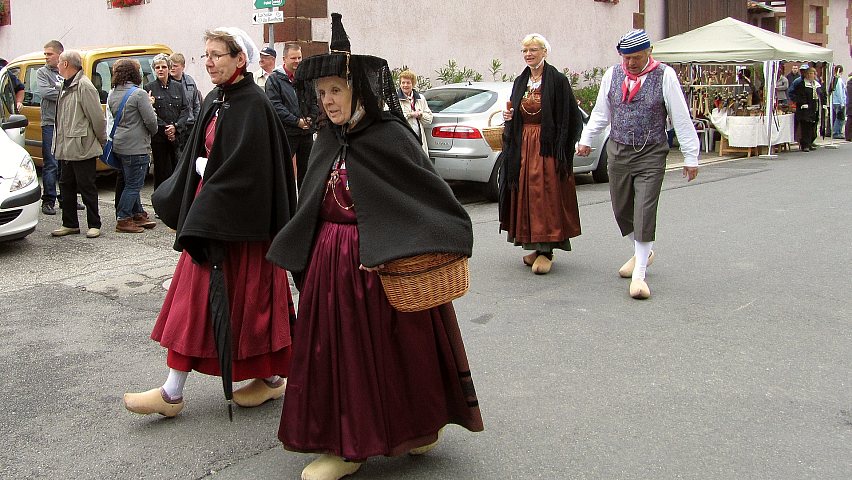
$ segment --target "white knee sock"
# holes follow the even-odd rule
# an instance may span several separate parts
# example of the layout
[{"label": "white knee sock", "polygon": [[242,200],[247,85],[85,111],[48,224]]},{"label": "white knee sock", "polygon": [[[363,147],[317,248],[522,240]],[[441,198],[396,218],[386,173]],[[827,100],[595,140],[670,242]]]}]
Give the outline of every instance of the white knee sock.
[{"label": "white knee sock", "polygon": [[182,371],[171,369],[170,370],[168,377],[162,388],[171,399],[175,400],[182,398],[185,382],[189,372]]},{"label": "white knee sock", "polygon": [[634,241],[635,259],[635,265],[632,276],[632,279],[644,280],[649,256],[652,250],[653,242],[644,242]]}]

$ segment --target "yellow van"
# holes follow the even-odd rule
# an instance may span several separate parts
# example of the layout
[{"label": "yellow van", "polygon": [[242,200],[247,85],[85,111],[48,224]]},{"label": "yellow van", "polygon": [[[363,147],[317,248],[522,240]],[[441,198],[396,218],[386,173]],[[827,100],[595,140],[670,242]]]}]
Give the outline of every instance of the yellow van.
[{"label": "yellow van", "polygon": [[[154,56],[160,53],[172,54],[172,50],[168,46],[160,44],[144,45],[114,46],[78,49],[81,55],[84,73],[100,91],[101,103],[105,105],[108,92],[111,87],[111,73],[112,65],[117,59],[131,57],[141,62],[143,85],[151,81],[155,78],[151,64]],[[41,100],[37,85],[37,70],[46,64],[43,51],[39,51],[20,56],[9,62],[6,71],[18,77],[25,87],[22,114],[26,116],[29,122],[25,134],[27,150],[38,167],[42,165],[40,106]],[[9,75],[1,75],[0,80],[0,121],[5,121],[16,110],[13,87]],[[105,170],[110,168],[99,162],[98,169]]]}]

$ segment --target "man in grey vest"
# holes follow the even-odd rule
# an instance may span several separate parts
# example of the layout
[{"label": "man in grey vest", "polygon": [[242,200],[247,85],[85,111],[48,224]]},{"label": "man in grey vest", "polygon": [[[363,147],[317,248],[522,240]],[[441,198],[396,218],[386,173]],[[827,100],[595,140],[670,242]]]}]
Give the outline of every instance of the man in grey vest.
[{"label": "man in grey vest", "polygon": [[623,63],[609,68],[603,76],[595,107],[578,143],[577,155],[589,156],[591,139],[601,133],[607,125],[611,125],[610,139],[607,143],[608,167],[613,211],[622,234],[634,242],[634,256],[619,269],[619,276],[632,279],[629,290],[630,296],[637,299],[650,298],[650,290],[645,280],[646,267],[653,261],[657,208],[669,149],[666,131],[666,119],[671,118],[684,158],[683,174],[689,182],[696,178],[698,170],[699,143],[677,75],[672,69],[651,58],[651,41],[644,30],[633,30],[622,37],[616,46]]}]

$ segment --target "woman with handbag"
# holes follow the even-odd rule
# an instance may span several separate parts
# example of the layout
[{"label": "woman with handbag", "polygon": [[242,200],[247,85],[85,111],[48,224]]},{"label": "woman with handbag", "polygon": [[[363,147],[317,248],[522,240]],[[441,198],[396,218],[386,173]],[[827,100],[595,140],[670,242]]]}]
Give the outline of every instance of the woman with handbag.
[{"label": "woman with handbag", "polygon": [[506,231],[508,242],[533,252],[523,257],[523,262],[536,274],[546,274],[551,270],[554,249],[571,250],[570,238],[580,236],[581,230],[573,167],[575,144],[581,134],[583,123],[570,83],[566,76],[545,61],[550,49],[550,43],[540,34],[529,34],[522,41],[523,57],[527,66],[513,83],[511,102],[504,114],[503,150],[501,154],[502,172],[499,190],[499,209],[500,229]]},{"label": "woman with handbag", "polygon": [[386,60],[376,57],[351,54],[339,14],[333,13],[331,53],[304,59],[296,74],[296,88],[302,91],[315,88],[322,110],[317,137],[300,194],[296,215],[274,240],[267,258],[293,272],[299,292],[299,317],[294,330],[292,363],[278,436],[288,451],[324,454],[303,470],[302,479],[335,479],[354,473],[368,457],[424,453],[435,445],[442,427],[452,422],[475,432],[483,428],[465,351],[452,303],[416,312],[399,312],[390,305],[378,273],[388,261],[436,251],[471,256],[473,238],[471,220],[446,183],[438,176],[403,116]]},{"label": "woman with handbag", "polygon": [[[190,370],[221,377],[230,413],[230,400],[242,407],[254,407],[283,395],[290,359],[290,325],[295,316],[287,273],[264,258],[272,239],[290,218],[295,206],[295,180],[283,127],[263,91],[257,87],[247,66],[257,61],[258,48],[243,30],[223,27],[205,33],[205,67],[216,89],[206,97],[176,171],[156,189],[151,199],[164,224],[176,230],[174,248],[182,252],[151,337],[167,350],[168,375],[163,386],[143,392],[124,394],[125,408],[139,414],[157,413],[171,418],[185,407],[183,391]],[[252,380],[233,392],[232,381]]]},{"label": "woman with handbag", "polygon": [[107,100],[108,107],[113,119],[121,109],[121,116],[114,125],[113,148],[114,155],[121,165],[120,173],[124,180],[120,195],[116,202],[117,232],[126,233],[141,233],[147,228],[152,228],[157,224],[149,219],[141,204],[140,193],[148,171],[151,136],[157,132],[157,118],[156,113],[146,92],[138,87],[141,82],[140,64],[137,60],[122,58],[113,63],[112,76],[112,89]]}]

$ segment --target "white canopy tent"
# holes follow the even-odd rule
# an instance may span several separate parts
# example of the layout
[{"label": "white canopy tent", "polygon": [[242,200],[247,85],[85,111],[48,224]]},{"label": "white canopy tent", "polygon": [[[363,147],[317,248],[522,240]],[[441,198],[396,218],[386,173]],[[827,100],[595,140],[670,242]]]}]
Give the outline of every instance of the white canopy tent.
[{"label": "white canopy tent", "polygon": [[[696,29],[653,43],[653,57],[660,61],[670,63],[715,63],[722,64],[763,62],[764,66],[766,109],[766,118],[772,118],[775,95],[775,86],[780,61],[801,63],[811,61],[832,63],[834,51],[796,39],[765,30],[729,17]],[[772,122],[766,122],[770,125],[767,130],[767,143],[771,154]]]}]

